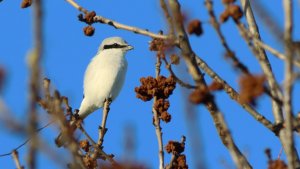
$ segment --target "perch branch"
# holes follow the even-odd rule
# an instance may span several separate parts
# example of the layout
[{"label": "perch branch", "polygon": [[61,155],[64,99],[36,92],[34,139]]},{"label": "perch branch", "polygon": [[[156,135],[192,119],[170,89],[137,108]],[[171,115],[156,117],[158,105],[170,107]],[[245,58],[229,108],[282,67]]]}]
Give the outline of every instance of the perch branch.
[{"label": "perch branch", "polygon": [[103,140],[104,142],[104,137],[107,131],[106,124],[107,119],[110,109],[111,99],[106,99],[104,103],[103,111],[102,116],[102,122],[100,127],[99,128],[99,134],[98,143],[97,143],[100,149],[101,147],[102,149]]}]

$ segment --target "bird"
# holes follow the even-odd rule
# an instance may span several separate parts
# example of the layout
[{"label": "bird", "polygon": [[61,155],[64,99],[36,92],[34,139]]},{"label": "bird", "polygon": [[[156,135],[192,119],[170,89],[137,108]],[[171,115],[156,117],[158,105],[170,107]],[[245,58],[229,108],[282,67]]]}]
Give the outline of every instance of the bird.
[{"label": "bird", "polygon": [[[82,120],[92,113],[104,106],[104,102],[108,99],[112,101],[118,96],[123,86],[125,80],[127,69],[128,64],[125,56],[128,51],[133,49],[133,47],[120,37],[110,37],[103,40],[96,54],[92,59],[86,69],[84,77],[83,91],[84,95],[79,109],[78,116]],[[61,132],[55,140],[56,146],[60,147],[66,144],[66,137]],[[69,125],[72,126],[74,122],[72,120]]]}]

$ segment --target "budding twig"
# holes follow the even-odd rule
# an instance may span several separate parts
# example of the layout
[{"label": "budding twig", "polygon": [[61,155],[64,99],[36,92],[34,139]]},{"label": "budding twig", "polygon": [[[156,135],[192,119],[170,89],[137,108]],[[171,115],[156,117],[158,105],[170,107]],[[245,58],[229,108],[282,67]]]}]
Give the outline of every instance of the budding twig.
[{"label": "budding twig", "polygon": [[[127,25],[120,23],[110,19],[98,15],[93,18],[94,22],[98,22],[104,24],[106,24],[112,26],[117,29],[121,29],[133,32],[134,33],[135,33],[148,36],[154,38],[164,39],[168,39],[170,37],[163,35],[154,33],[147,30],[142,29],[140,28]],[[88,13],[88,10],[87,10],[72,0],[66,0],[68,3],[80,11],[86,14]]]},{"label": "budding twig", "polygon": [[106,160],[110,161],[112,165],[118,165],[116,161],[113,158],[113,157],[104,152],[98,145],[91,137],[86,131],[81,124],[79,127],[80,130],[87,138],[92,144],[95,149],[94,154],[95,154],[95,158],[97,158],[100,154],[100,157],[102,157]]}]

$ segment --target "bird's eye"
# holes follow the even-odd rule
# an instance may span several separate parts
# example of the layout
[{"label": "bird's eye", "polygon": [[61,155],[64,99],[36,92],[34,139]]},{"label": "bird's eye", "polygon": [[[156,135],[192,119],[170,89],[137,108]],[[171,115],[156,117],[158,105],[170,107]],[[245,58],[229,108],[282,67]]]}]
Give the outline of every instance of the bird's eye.
[{"label": "bird's eye", "polygon": [[114,47],[118,47],[119,45],[116,43],[113,44]]}]

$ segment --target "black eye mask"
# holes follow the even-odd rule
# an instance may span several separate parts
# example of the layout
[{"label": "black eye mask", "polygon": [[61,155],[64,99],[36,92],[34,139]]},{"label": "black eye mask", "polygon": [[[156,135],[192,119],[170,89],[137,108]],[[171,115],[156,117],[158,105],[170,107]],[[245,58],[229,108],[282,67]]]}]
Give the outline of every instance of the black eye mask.
[{"label": "black eye mask", "polygon": [[127,47],[127,45],[122,45],[115,43],[114,44],[104,45],[103,49],[110,49],[123,48]]}]

